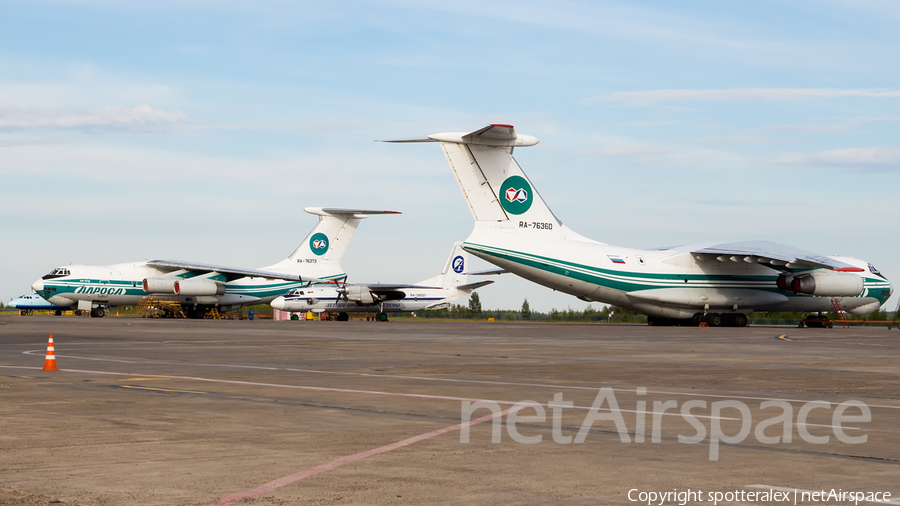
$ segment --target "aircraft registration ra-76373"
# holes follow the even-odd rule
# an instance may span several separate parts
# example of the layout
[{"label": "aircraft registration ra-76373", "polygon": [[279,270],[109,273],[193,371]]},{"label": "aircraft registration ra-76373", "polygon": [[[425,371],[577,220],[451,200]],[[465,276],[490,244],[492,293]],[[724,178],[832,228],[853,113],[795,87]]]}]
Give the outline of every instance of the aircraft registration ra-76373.
[{"label": "aircraft registration ra-76373", "polygon": [[35,282],[31,287],[51,304],[73,306],[80,310],[90,310],[92,316],[104,316],[106,307],[122,305],[137,305],[142,298],[150,294],[165,295],[167,300],[179,302],[187,317],[202,318],[209,309],[230,310],[249,305],[268,303],[280,295],[307,283],[301,278],[327,280],[345,279],[346,275],[340,263],[360,221],[369,215],[386,214],[400,214],[395,211],[382,211],[324,208],[306,208],[305,212],[319,216],[319,222],[294,252],[281,262],[259,269],[246,269],[180,261],[156,260],[108,265],[72,265],[56,268]]},{"label": "aircraft registration ra-76373", "polygon": [[513,148],[537,145],[537,138],[516,133],[512,126],[495,124],[470,133],[443,133],[415,139],[388,142],[439,142],[475,221],[474,230],[462,245],[467,251],[523,278],[582,299],[622,306],[648,316],[650,324],[747,325],[747,315],[754,311],[790,311],[813,312],[833,311],[836,303],[852,314],[863,315],[876,311],[892,294],[892,285],[867,261],[841,256],[825,256],[767,241],[696,244],[655,250],[645,250],[609,245],[583,237],[565,226],[551,211],[513,157]]},{"label": "aircraft registration ra-76373", "polygon": [[449,307],[451,302],[468,296],[476,289],[494,282],[485,281],[468,284],[468,256],[461,246],[462,242],[456,242],[441,274],[412,285],[392,284],[317,284],[292,290],[283,296],[278,297],[270,303],[274,309],[292,312],[320,312],[337,313],[339,321],[348,321],[350,313],[375,313],[375,320],[386,321],[388,312],[411,312],[425,310],[443,309]]}]

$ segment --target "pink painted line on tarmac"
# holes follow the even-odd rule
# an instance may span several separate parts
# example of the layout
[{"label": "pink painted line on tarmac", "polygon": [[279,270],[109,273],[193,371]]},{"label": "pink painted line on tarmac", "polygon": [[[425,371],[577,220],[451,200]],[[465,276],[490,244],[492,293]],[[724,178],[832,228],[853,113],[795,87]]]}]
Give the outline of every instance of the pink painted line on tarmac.
[{"label": "pink painted line on tarmac", "polygon": [[227,506],[239,501],[271,492],[296,482],[368,457],[384,453],[445,434],[488,421],[504,416],[511,411],[521,409],[517,407],[513,407],[501,412],[489,415],[467,422],[447,427],[419,435],[384,446],[355,454],[342,457],[325,464],[313,467],[288,476],[277,479],[256,488],[233,494],[222,498],[205,506]]}]

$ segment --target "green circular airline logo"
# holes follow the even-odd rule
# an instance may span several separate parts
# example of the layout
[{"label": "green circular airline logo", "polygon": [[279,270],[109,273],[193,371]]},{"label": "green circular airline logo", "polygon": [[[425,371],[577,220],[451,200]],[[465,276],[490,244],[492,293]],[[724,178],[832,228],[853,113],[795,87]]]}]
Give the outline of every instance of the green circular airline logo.
[{"label": "green circular airline logo", "polygon": [[329,245],[328,238],[325,234],[321,233],[315,233],[311,238],[309,244],[312,251],[315,255],[320,256],[326,253],[328,249]]},{"label": "green circular airline logo", "polygon": [[529,184],[523,177],[514,175],[509,177],[502,183],[499,196],[500,203],[504,210],[511,214],[519,215],[528,211],[532,203],[532,190]]}]

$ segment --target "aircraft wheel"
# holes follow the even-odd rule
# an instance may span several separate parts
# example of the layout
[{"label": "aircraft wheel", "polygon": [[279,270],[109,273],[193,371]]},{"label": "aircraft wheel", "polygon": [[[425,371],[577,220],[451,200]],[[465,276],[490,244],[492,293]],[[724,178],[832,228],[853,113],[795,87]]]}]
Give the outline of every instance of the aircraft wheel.
[{"label": "aircraft wheel", "polygon": [[337,321],[349,321],[350,318],[348,313],[344,312],[340,312],[337,317]]},{"label": "aircraft wheel", "polygon": [[709,313],[707,316],[707,322],[710,327],[720,327],[723,323],[721,314],[716,313]]},{"label": "aircraft wheel", "polygon": [[740,327],[746,327],[748,323],[748,319],[746,315],[742,314],[736,314],[734,318],[734,322],[735,326]]},{"label": "aircraft wheel", "polygon": [[387,314],[383,312],[380,312],[376,314],[377,321],[384,322],[388,320],[388,316]]},{"label": "aircraft wheel", "polygon": [[703,314],[701,313],[695,313],[691,319],[690,322],[692,326],[699,327],[700,324],[703,320]]},{"label": "aircraft wheel", "polygon": [[62,311],[60,310],[56,310],[55,312],[55,316],[60,316],[62,315]]}]

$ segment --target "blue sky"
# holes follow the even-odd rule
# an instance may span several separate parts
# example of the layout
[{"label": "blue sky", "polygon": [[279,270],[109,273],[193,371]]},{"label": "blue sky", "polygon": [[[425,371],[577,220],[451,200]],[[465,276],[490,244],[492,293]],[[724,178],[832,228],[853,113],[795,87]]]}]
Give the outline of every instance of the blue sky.
[{"label": "blue sky", "polygon": [[[437,274],[454,241],[464,239],[472,228],[471,216],[436,144],[391,145],[373,141],[477,129],[489,123],[508,123],[542,141],[538,146],[517,150],[515,156],[555,213],[574,230],[605,243],[646,248],[707,241],[771,240],[823,254],[845,254],[867,259],[895,282],[900,276],[900,40],[900,3],[888,1],[753,2],[409,2],[1,1],[0,24],[0,203],[3,261],[0,270],[0,300],[28,293],[31,282],[54,267],[72,262],[102,264],[164,257],[254,268],[269,265],[288,255],[316,222],[303,206],[397,209],[404,215],[369,218],[362,225],[343,262],[353,281],[414,282]],[[479,291],[486,308],[519,308],[525,296],[537,310],[584,308],[581,301],[511,277]]]}]

